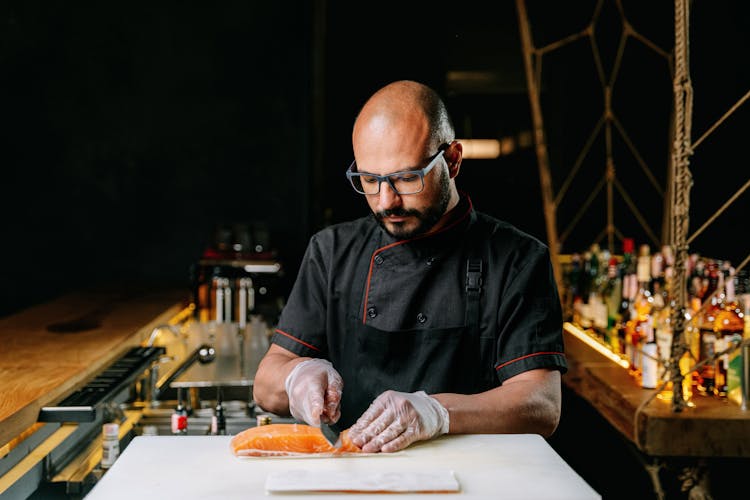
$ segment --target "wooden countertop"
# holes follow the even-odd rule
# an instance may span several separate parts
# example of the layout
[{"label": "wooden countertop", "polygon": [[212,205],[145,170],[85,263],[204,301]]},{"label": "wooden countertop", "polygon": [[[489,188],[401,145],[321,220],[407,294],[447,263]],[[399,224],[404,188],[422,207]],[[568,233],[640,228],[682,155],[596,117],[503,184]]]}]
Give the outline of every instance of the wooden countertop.
[{"label": "wooden countertop", "polygon": [[35,423],[41,407],[57,403],[94,376],[128,349],[146,340],[154,327],[165,323],[187,305],[189,294],[187,290],[130,290],[117,292],[107,291],[71,293],[51,302],[36,306],[0,320],[0,448]]},{"label": "wooden countertop", "polygon": [[693,396],[694,408],[686,408],[680,413],[672,412],[671,403],[654,398],[639,411],[639,407],[649,399],[656,390],[642,389],[635,379],[623,368],[594,350],[564,328],[564,339],[569,371],[563,377],[563,383],[592,404],[610,424],[646,454],[654,456],[719,457],[750,457],[750,411],[744,411],[735,403],[713,397]]}]

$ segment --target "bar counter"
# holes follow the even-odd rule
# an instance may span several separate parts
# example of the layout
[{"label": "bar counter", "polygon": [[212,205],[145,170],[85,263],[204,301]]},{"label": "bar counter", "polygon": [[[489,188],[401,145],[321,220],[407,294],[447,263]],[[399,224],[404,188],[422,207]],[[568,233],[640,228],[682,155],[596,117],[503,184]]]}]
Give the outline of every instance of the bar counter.
[{"label": "bar counter", "polygon": [[0,458],[4,457],[25,432],[30,432],[35,425],[42,407],[57,403],[94,376],[129,348],[145,341],[155,326],[165,324],[187,305],[188,290],[134,291],[99,291],[72,293],[51,302],[29,308],[19,313],[0,320],[0,381]]},{"label": "bar counter", "polygon": [[573,333],[577,328],[567,322],[564,327],[564,339],[569,371],[563,378],[564,383],[576,393],[591,403],[611,425],[646,455],[666,457],[750,457],[750,411],[744,411],[735,403],[713,397],[692,396],[696,407],[689,407],[680,412],[673,412],[671,403],[655,397],[648,401],[654,394],[655,390],[641,388],[627,370],[593,349]]}]

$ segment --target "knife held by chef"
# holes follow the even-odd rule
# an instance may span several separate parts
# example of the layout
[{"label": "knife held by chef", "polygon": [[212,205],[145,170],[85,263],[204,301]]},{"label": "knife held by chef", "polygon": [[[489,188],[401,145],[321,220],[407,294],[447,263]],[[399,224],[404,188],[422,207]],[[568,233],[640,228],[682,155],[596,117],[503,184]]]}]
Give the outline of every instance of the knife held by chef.
[{"label": "knife held by chef", "polygon": [[333,429],[329,424],[321,422],[320,427],[322,433],[326,439],[333,447],[338,448],[341,446],[341,442],[340,433]]}]

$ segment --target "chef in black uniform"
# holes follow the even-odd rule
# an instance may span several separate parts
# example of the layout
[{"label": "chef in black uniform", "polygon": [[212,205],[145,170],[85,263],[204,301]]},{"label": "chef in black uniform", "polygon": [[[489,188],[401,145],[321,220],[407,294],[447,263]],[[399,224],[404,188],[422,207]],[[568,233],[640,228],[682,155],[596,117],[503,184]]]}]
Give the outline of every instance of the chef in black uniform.
[{"label": "chef in black uniform", "polygon": [[[463,153],[443,102],[432,89],[414,81],[397,81],[382,88],[365,103],[356,120],[352,135],[355,160],[346,173],[354,189],[363,195],[373,213],[369,216],[325,228],[311,238],[294,287],[281,314],[270,348],[260,364],[254,382],[254,399],[261,408],[279,414],[289,414],[312,425],[335,422],[340,429],[350,428],[350,438],[366,452],[393,452],[414,442],[447,433],[535,433],[549,437],[558,425],[561,407],[561,375],[567,368],[563,347],[560,306],[547,246],[511,225],[474,210],[470,198],[455,187]],[[498,197],[504,186],[497,186]]]}]

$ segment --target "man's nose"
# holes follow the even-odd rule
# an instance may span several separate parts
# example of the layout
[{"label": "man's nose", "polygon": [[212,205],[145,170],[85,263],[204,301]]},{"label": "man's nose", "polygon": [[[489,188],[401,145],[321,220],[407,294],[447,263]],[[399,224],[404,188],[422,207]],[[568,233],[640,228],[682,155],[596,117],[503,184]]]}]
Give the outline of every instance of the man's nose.
[{"label": "man's nose", "polygon": [[391,209],[399,205],[400,205],[401,199],[400,195],[393,189],[387,181],[383,181],[380,186],[379,199],[379,203],[381,210]]}]

